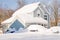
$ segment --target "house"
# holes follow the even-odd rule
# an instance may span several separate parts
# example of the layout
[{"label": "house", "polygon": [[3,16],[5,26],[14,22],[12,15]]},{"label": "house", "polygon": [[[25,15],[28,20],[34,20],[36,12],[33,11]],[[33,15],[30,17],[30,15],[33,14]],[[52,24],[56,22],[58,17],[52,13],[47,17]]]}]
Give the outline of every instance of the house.
[{"label": "house", "polygon": [[12,16],[12,17],[2,22],[2,24],[6,25],[4,26],[5,28],[4,29],[5,31],[10,28],[13,28],[11,29],[15,28],[17,32],[20,28],[26,28],[30,25],[35,24],[41,25],[47,27],[48,27],[48,22],[47,21],[49,20],[49,16],[48,12],[45,8],[45,7],[42,3],[38,2],[36,3],[34,3],[26,5],[23,7],[17,10]]}]

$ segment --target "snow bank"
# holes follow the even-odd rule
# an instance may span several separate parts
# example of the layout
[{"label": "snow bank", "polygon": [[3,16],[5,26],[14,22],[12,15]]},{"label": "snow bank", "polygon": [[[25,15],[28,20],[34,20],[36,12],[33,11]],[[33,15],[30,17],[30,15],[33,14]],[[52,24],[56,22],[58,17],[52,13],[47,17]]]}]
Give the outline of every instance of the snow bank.
[{"label": "snow bank", "polygon": [[9,30],[5,33],[12,33],[10,32],[14,33],[18,33],[27,32],[27,30],[26,30],[22,28],[21,28],[18,30],[17,30],[14,28],[9,28]]},{"label": "snow bank", "polygon": [[39,30],[37,32],[44,35],[54,35],[53,31],[50,29],[45,28],[44,26],[38,25],[31,25],[27,28],[29,33],[30,32],[32,32],[29,30],[33,30],[34,33],[34,30]]},{"label": "snow bank", "polygon": [[29,31],[27,29],[21,28],[19,30],[14,33],[23,33]]},{"label": "snow bank", "polygon": [[30,32],[32,31],[35,32],[35,31],[41,33],[42,34],[46,33],[46,31],[47,29],[40,25],[31,25],[27,28],[29,33]]},{"label": "snow bank", "polygon": [[15,28],[11,28],[7,29],[6,33],[14,33],[16,31]]},{"label": "snow bank", "polygon": [[56,26],[52,27],[48,30],[51,31],[53,33],[60,33],[60,27],[59,26]]},{"label": "snow bank", "polygon": [[0,35],[0,40],[60,40],[60,35],[50,35],[42,34],[35,32],[37,33],[32,32],[34,33],[28,33],[30,32],[26,33],[19,33],[7,34]]}]

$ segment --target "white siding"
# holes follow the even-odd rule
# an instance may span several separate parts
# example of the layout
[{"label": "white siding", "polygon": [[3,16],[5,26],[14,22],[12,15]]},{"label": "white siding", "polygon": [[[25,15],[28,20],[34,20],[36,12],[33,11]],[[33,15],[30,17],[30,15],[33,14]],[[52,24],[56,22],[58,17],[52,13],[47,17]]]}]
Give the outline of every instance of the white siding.
[{"label": "white siding", "polygon": [[34,12],[34,17],[41,17],[42,13],[40,9],[38,7]]}]

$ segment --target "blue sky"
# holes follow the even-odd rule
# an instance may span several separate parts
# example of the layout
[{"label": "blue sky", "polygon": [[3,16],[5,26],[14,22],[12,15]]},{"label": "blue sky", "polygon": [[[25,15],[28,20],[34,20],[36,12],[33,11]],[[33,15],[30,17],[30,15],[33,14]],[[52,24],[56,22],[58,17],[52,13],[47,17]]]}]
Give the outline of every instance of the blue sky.
[{"label": "blue sky", "polygon": [[0,0],[0,7],[7,8],[16,9],[17,7],[17,3],[16,2],[18,1],[14,0]]},{"label": "blue sky", "polygon": [[[13,9],[16,9],[18,6],[16,2],[18,1],[16,0],[0,0],[0,7]],[[35,2],[39,2],[39,1],[47,4],[47,3],[51,1],[52,0],[24,0],[25,3],[28,4]]]}]

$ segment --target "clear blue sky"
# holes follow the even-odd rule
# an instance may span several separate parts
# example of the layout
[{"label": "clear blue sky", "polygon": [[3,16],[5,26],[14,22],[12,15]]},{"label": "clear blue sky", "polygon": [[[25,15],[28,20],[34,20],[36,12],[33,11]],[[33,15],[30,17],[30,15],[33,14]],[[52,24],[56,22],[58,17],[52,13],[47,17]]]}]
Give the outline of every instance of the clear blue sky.
[{"label": "clear blue sky", "polygon": [[[0,7],[13,9],[16,9],[18,5],[17,6],[17,2],[16,4],[17,0],[0,0]],[[25,0],[23,1],[27,4],[34,2],[39,2],[39,1],[45,3],[47,4],[47,3],[51,1],[52,0],[40,0],[36,1],[38,0]]]},{"label": "clear blue sky", "polygon": [[0,0],[0,7],[7,8],[16,9],[17,5],[16,0]]}]

